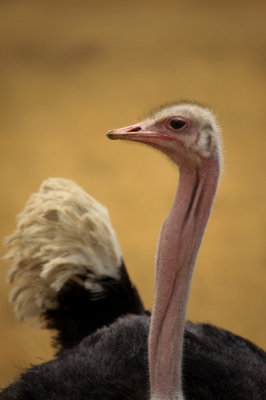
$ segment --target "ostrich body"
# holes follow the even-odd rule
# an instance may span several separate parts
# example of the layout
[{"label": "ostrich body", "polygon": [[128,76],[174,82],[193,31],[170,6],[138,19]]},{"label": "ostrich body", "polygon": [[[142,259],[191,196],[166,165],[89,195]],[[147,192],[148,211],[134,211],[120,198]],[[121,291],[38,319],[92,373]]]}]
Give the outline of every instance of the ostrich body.
[{"label": "ostrich body", "polygon": [[[111,253],[119,254],[118,260],[123,260],[112,229],[107,229],[113,239],[106,241],[114,250],[101,252],[97,243],[106,237],[106,212],[103,212],[103,226],[100,215],[103,209],[98,208],[97,219],[93,218],[94,223],[82,224],[77,228],[76,245],[68,248],[68,260],[77,260],[77,253],[83,255],[76,264],[72,262],[66,265],[60,261],[65,254],[59,254],[58,265],[50,276],[42,273],[40,260],[35,272],[53,291],[47,291],[46,302],[38,302],[40,316],[44,318],[47,327],[57,330],[57,342],[61,349],[56,359],[30,368],[13,383],[0,393],[0,400],[52,399],[129,400],[264,400],[266,396],[266,354],[250,342],[229,332],[207,324],[184,323],[191,278],[196,256],[209,215],[218,182],[220,163],[220,145],[218,128],[212,113],[202,105],[185,102],[164,106],[153,112],[141,123],[108,132],[110,139],[126,139],[146,143],[162,151],[180,167],[179,185],[172,208],[161,230],[156,260],[155,302],[152,317],[145,315],[141,300],[128,277],[123,262],[112,262]],[[29,230],[23,231],[23,222],[15,234],[9,241],[10,245],[16,244],[9,256],[13,261],[13,272],[19,281],[26,267],[25,278],[19,292],[21,296],[11,296],[13,303],[27,297],[27,286],[30,276],[26,266],[41,254],[36,248],[26,261],[16,265],[14,261],[20,251],[20,243]],[[65,225],[61,214],[63,196],[59,194],[57,206],[42,206],[46,222],[49,227],[57,221],[70,234],[73,228],[70,223]],[[78,202],[73,223],[77,225],[93,202],[81,207],[80,193],[65,201],[63,209]],[[95,240],[83,242],[83,229],[100,232]],[[97,257],[85,258],[83,252],[87,247],[96,250]],[[72,329],[74,320],[81,329]],[[49,258],[51,262],[57,258],[54,252]],[[60,277],[63,268],[65,279],[63,283]],[[29,301],[28,306],[36,300],[33,295]],[[82,244],[78,251],[76,246],[80,240]],[[31,215],[32,203],[26,214]],[[103,313],[100,319],[95,309]],[[53,285],[53,282],[61,282],[61,286]],[[124,296],[128,300],[121,306]],[[66,341],[64,334],[64,329],[68,332]],[[20,308],[22,311],[26,303],[22,303]],[[51,239],[57,243],[57,236]]]}]

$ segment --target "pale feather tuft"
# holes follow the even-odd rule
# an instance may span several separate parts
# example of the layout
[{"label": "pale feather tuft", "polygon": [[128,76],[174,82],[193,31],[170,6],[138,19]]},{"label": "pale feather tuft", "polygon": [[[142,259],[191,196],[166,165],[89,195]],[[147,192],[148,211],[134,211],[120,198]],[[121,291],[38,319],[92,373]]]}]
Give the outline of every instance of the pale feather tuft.
[{"label": "pale feather tuft", "polygon": [[120,247],[110,221],[107,209],[72,181],[60,178],[51,178],[43,182],[39,191],[30,197],[24,209],[17,217],[17,228],[13,234],[5,239],[4,243],[8,250],[4,258],[12,263],[7,275],[8,284],[16,280],[16,285],[10,292],[9,300],[13,306],[17,318],[32,317],[40,316],[46,309],[55,309],[58,305],[57,294],[68,281],[72,280],[81,285],[96,296],[104,296],[105,289],[101,283],[101,279],[106,277],[119,280],[120,276],[120,267],[122,257]]}]

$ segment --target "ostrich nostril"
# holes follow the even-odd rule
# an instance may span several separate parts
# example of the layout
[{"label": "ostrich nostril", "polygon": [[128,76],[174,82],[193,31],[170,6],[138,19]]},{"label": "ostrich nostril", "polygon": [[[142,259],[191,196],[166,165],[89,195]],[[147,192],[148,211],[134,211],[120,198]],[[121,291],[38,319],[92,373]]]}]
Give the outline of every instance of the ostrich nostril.
[{"label": "ostrich nostril", "polygon": [[137,132],[141,130],[141,127],[133,127],[130,129],[126,131],[128,132]]}]

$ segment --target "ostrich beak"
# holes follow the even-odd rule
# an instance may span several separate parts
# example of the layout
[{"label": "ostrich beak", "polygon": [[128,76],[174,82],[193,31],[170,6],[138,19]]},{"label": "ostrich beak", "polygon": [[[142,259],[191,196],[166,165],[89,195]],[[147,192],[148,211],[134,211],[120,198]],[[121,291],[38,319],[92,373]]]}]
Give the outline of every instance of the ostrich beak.
[{"label": "ostrich beak", "polygon": [[117,129],[114,129],[107,132],[107,137],[112,140],[119,140],[117,139],[124,140],[134,140],[141,137],[145,136],[150,133],[152,132],[148,132],[145,128],[140,125],[142,124],[136,124],[134,125],[133,125]]}]

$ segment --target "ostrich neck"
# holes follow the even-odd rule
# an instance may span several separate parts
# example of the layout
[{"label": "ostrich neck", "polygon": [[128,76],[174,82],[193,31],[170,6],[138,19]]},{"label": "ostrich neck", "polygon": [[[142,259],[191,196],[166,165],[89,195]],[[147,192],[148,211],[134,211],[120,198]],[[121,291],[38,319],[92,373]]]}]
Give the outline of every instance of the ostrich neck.
[{"label": "ostrich neck", "polygon": [[203,160],[201,166],[180,166],[180,175],[178,188],[171,211],[162,227],[157,248],[155,286],[155,301],[153,309],[149,340],[149,357],[151,400],[183,400],[182,389],[182,361],[183,339],[187,304],[191,279],[197,254],[209,216],[217,186],[219,175],[219,160],[213,158]]}]

